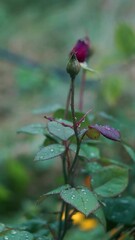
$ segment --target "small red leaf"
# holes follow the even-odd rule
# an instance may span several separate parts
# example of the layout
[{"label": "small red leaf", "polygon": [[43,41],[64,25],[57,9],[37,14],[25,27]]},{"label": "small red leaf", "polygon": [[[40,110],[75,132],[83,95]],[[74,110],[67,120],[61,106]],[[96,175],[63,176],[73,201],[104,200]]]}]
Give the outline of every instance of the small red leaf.
[{"label": "small red leaf", "polygon": [[89,127],[95,129],[98,131],[105,137],[112,140],[116,141],[120,141],[120,132],[117,130],[111,127],[106,125],[107,126],[103,126],[101,125],[96,124]]},{"label": "small red leaf", "polygon": [[100,135],[100,131],[94,128],[93,128],[90,126],[86,132],[87,137],[92,139],[95,140],[99,139]]}]

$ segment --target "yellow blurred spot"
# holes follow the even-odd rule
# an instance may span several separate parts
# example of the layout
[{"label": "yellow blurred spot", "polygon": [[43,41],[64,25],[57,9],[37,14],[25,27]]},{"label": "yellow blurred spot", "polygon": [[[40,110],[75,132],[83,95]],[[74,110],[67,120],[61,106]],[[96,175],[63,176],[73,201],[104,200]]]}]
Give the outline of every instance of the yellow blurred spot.
[{"label": "yellow blurred spot", "polygon": [[62,218],[61,218],[63,222],[65,219],[65,211],[62,215]]},{"label": "yellow blurred spot", "polygon": [[78,212],[74,214],[71,219],[72,219],[74,225],[75,224],[76,226],[76,224],[80,224],[85,218],[84,214],[83,214],[79,212]]},{"label": "yellow blurred spot", "polygon": [[79,226],[81,230],[87,231],[88,230],[94,229],[98,224],[97,220],[93,218],[94,219],[87,219],[83,220]]},{"label": "yellow blurred spot", "polygon": [[[98,225],[98,221],[94,218],[86,218],[85,215],[79,212],[75,212],[77,213],[73,214],[71,218],[73,222],[73,225],[78,225],[78,226],[80,229],[85,231],[93,229]],[[65,218],[65,212],[62,216],[62,220],[66,219]],[[72,212],[74,211],[70,211],[70,214],[74,213]]]}]

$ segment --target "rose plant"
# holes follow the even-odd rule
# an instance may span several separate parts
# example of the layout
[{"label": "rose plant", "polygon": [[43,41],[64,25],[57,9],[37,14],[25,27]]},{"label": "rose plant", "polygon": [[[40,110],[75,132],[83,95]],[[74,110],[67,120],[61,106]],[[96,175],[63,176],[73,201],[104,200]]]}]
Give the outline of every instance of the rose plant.
[{"label": "rose plant", "polygon": [[[129,216],[126,206],[130,207],[135,205],[132,200],[122,195],[128,185],[129,175],[129,167],[124,163],[101,156],[100,151],[100,139],[107,139],[103,142],[108,148],[107,141],[114,141],[122,145],[133,159],[135,155],[133,151],[122,139],[120,131],[109,125],[103,125],[91,121],[91,109],[86,113],[83,112],[83,96],[87,71],[93,71],[88,66],[88,59],[92,56],[93,52],[89,38],[85,37],[84,39],[78,41],[69,53],[69,60],[66,69],[69,76],[69,91],[65,108],[61,108],[57,106],[50,110],[51,115],[45,114],[45,124],[32,124],[22,128],[17,132],[30,133],[42,133],[45,137],[43,145],[35,157],[35,162],[42,161],[48,161],[52,159],[56,160],[60,159],[62,164],[61,175],[63,179],[63,184],[45,193],[38,198],[38,203],[48,201],[48,197],[57,197],[59,211],[56,212],[56,217],[55,222],[48,222],[44,227],[45,233],[41,236],[37,238],[27,233],[27,240],[37,239],[54,240],[72,240],[87,239],[91,240],[132,239],[134,238],[128,238],[132,232],[133,226],[125,227],[129,222],[135,220],[134,217]],[[74,99],[75,97],[76,76],[82,71],[82,80],[80,85],[79,106],[79,111],[76,110]],[[125,219],[122,218],[124,212]],[[7,237],[9,236],[5,231]],[[17,238],[22,240],[23,238]],[[11,234],[10,229],[9,234]]]}]

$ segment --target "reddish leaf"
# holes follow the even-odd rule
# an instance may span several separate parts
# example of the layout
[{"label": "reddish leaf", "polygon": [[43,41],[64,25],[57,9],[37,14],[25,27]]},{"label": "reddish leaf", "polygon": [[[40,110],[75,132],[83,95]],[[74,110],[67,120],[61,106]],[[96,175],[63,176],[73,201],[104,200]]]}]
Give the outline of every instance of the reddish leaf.
[{"label": "reddish leaf", "polygon": [[87,137],[95,140],[99,139],[100,135],[100,131],[94,128],[93,128],[90,126],[86,132]]},{"label": "reddish leaf", "polygon": [[95,129],[98,131],[105,137],[112,140],[116,141],[120,141],[120,132],[117,130],[109,126],[104,126],[96,124],[89,127]]}]

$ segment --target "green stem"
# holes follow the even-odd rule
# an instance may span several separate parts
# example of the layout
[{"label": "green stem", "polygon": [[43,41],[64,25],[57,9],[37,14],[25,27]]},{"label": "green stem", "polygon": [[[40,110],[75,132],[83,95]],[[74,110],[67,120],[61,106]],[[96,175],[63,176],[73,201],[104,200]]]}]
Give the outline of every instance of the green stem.
[{"label": "green stem", "polygon": [[73,126],[75,134],[77,146],[75,155],[71,168],[70,167],[69,177],[71,177],[73,172],[74,172],[76,163],[77,163],[78,155],[80,148],[80,143],[81,143],[78,136],[78,131],[76,121],[74,106],[74,80],[76,79],[71,79],[71,90],[72,88],[71,95],[71,109],[73,122]]},{"label": "green stem", "polygon": [[83,105],[84,91],[85,86],[86,74],[86,70],[83,69],[82,74],[81,84],[80,88],[80,92],[79,105],[79,110],[82,111],[83,109]]},{"label": "green stem", "polygon": [[[64,215],[65,211],[66,204],[63,200],[62,204],[59,218],[59,223],[58,236],[57,240],[61,240],[63,239],[62,235],[63,235],[62,231],[63,233],[63,223],[62,216]],[[66,163],[66,155],[63,155],[62,158],[62,165],[63,171],[64,181],[65,185],[67,182],[67,178]]]},{"label": "green stem", "polygon": [[62,160],[63,176],[64,176],[64,183],[67,184],[67,180],[68,176],[67,178],[66,164],[66,156],[63,155]]},{"label": "green stem", "polygon": [[69,207],[67,203],[65,206],[65,214],[64,227],[63,232],[61,238],[61,240],[63,239],[67,231],[68,227],[68,219],[69,211]]},{"label": "green stem", "polygon": [[65,202],[63,200],[62,204],[59,218],[59,223],[58,236],[57,240],[62,240],[62,238],[61,238],[63,226],[62,227],[63,224],[62,217],[64,213],[65,206]]},{"label": "green stem", "polygon": [[[79,140],[78,133],[78,128],[76,119],[75,115],[74,104],[74,82],[75,78],[72,78],[69,92],[67,100],[67,103],[65,113],[65,118],[67,118],[68,111],[70,100],[71,98],[71,108],[73,123],[73,127],[76,139],[77,146],[75,156],[72,164],[70,168],[71,169],[66,170],[66,157],[68,153],[68,149],[66,145],[66,147],[65,158],[64,155],[62,159],[63,161],[63,172],[65,184],[70,182],[73,181],[73,175],[78,158],[78,155],[80,148],[81,141]],[[69,208],[68,204],[63,202],[62,205],[61,211],[59,219],[59,227],[58,236],[58,240],[63,240],[64,237],[67,231],[68,227]],[[62,221],[62,217],[65,212],[64,227]],[[68,158],[67,159],[68,161]]]},{"label": "green stem", "polygon": [[67,98],[66,107],[64,115],[64,118],[67,119],[67,118],[69,107],[71,96],[72,87],[70,83],[70,87],[69,92]]}]

